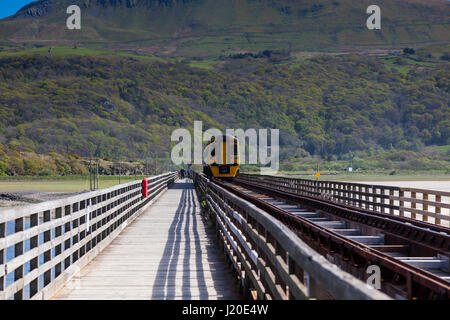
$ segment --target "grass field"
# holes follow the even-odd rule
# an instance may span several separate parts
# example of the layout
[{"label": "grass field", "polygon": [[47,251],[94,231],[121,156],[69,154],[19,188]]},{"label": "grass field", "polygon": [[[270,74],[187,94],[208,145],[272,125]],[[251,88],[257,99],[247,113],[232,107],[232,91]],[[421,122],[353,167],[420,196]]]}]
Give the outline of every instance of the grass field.
[{"label": "grass field", "polygon": [[220,61],[212,60],[207,60],[203,61],[190,61],[189,66],[191,67],[203,69],[208,70],[213,70],[214,68]]},{"label": "grass field", "polygon": [[[67,19],[66,8],[69,0],[54,0],[52,13],[31,19],[5,19],[0,22],[0,42],[55,44],[66,45],[71,42],[94,47],[103,46],[115,49],[127,48],[145,49],[158,55],[183,57],[215,57],[225,54],[247,51],[280,50],[291,48],[294,52],[303,51],[339,51],[350,46],[365,47],[419,46],[448,42],[448,2],[425,0],[379,0],[376,4],[383,8],[383,28],[377,32],[365,28],[366,10],[370,2],[351,0],[346,1],[324,0],[319,2],[283,0],[271,1],[239,0],[231,2],[227,0],[178,1],[176,5],[168,5],[169,1],[159,1],[158,10],[148,10],[144,1],[131,1],[138,4],[134,8],[124,5],[125,1],[84,1],[82,32],[73,32],[65,29],[63,23]],[[39,7],[41,3],[37,2],[34,6]]]},{"label": "grass field", "polygon": [[[131,53],[126,51],[112,50],[102,50],[87,48],[76,48],[64,46],[58,46],[53,48],[52,46],[51,55],[55,57],[63,57],[72,55],[81,56],[112,56],[139,59],[137,60],[158,61],[165,61],[164,59],[152,56],[146,55],[139,55]],[[48,55],[49,47],[45,46],[46,47],[32,48],[24,50],[13,51],[9,50],[4,51],[0,51],[0,57],[11,57],[29,55],[37,54],[42,55]]]},{"label": "grass field", "polygon": [[[10,178],[4,179],[0,179],[0,192],[25,191],[57,192],[79,192],[91,189],[90,188],[88,177],[75,176],[75,177],[42,178],[32,177]],[[110,177],[112,176],[101,176],[99,179],[99,189],[107,188],[119,184],[119,179],[118,176]],[[144,177],[126,176],[128,177],[121,176],[120,183],[124,183],[141,179]]]},{"label": "grass field", "polygon": [[450,145],[444,145],[442,146],[430,146],[425,148],[426,151],[431,152],[436,152],[444,154],[450,154]]}]

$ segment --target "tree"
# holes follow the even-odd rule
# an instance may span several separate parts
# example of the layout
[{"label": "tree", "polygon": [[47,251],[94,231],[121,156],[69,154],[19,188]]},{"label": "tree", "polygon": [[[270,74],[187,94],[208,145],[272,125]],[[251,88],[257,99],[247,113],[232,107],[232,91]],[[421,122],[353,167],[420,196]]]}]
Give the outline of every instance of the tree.
[{"label": "tree", "polygon": [[406,55],[411,55],[415,54],[415,50],[412,48],[407,48],[409,47],[403,49],[403,53]]}]

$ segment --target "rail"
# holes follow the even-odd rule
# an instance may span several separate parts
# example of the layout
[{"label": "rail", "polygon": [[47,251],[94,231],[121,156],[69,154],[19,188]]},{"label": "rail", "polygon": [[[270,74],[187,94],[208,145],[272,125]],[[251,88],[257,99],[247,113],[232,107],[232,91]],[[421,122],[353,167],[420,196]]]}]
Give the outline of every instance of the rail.
[{"label": "rail", "polygon": [[269,214],[246,201],[237,197],[209,180],[203,175],[194,173],[194,181],[200,196],[206,206],[209,215],[215,219],[217,232],[224,245],[224,249],[238,274],[242,280],[241,287],[246,298],[253,292],[256,299],[322,299],[326,298],[349,299],[389,299],[388,296],[374,289],[369,288],[366,284],[347,273],[310,248],[297,236],[289,229]]},{"label": "rail", "polygon": [[428,190],[412,188],[400,188],[400,192],[398,197],[393,196],[391,200],[399,201],[400,210],[399,215],[408,217],[426,222],[430,222],[439,225],[450,227],[450,192]]},{"label": "rail", "polygon": [[342,203],[355,207],[376,212],[406,217],[447,227],[450,227],[450,192],[377,185],[356,183],[314,180],[281,177],[275,176],[240,174],[239,179],[261,183],[267,185],[286,191],[302,195],[320,198]]},{"label": "rail", "polygon": [[0,300],[11,299],[49,299],[84,266],[102,251],[119,233],[160,195],[176,178],[176,173],[167,173],[147,179],[150,191],[148,197],[142,199],[141,190],[141,181],[135,181],[105,189],[84,193],[73,197],[0,211]]}]

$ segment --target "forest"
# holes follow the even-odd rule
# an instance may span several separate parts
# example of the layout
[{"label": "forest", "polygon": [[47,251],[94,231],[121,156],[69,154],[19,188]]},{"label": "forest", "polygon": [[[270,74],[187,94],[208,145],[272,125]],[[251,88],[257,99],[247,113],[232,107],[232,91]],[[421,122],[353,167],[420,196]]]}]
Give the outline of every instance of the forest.
[{"label": "forest", "polygon": [[[138,56],[90,55],[54,55],[37,54],[0,56],[0,174],[16,175],[25,174],[24,165],[17,165],[20,154],[60,154],[68,158],[76,156],[121,159],[168,158],[170,154],[170,136],[173,129],[181,127],[192,129],[194,120],[202,120],[204,127],[231,128],[280,128],[281,159],[287,168],[296,168],[295,164],[315,157],[331,162],[351,158],[384,161],[391,155],[404,151],[413,152],[415,158],[439,161],[437,167],[449,161],[450,111],[450,65],[446,59],[422,59],[417,55],[404,54],[397,56],[372,57],[360,55],[319,56],[295,58],[267,51],[263,53],[221,57],[210,63],[180,59],[143,59]],[[63,169],[51,168],[54,173],[65,174]]]}]

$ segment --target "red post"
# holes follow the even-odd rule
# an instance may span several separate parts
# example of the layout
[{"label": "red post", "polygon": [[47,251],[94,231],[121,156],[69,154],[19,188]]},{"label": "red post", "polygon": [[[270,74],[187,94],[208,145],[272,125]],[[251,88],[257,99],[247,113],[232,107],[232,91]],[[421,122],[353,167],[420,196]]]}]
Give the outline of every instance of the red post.
[{"label": "red post", "polygon": [[148,195],[148,182],[146,178],[145,177],[142,181],[142,198],[146,198]]}]

